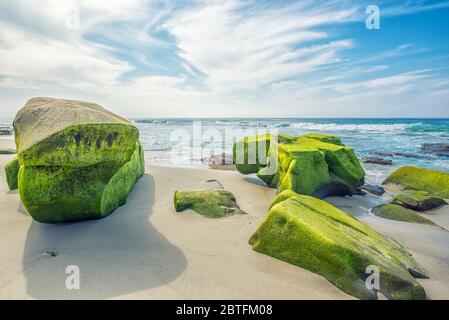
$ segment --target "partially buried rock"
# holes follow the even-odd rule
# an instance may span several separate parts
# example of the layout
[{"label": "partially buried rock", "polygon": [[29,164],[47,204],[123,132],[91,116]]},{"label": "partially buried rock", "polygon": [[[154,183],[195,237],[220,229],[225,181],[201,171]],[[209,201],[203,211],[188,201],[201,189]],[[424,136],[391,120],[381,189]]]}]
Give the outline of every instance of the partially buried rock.
[{"label": "partially buried rock", "polygon": [[375,207],[372,211],[375,215],[385,219],[406,222],[424,224],[431,225],[435,225],[433,222],[423,217],[416,212],[410,209],[405,208],[399,205],[392,203],[385,204]]},{"label": "partially buried rock", "polygon": [[449,174],[444,172],[419,168],[411,166],[404,166],[391,173],[383,183],[384,184],[395,184],[400,186],[405,189],[426,191],[433,195],[445,198],[449,198]]},{"label": "partially buried rock", "polygon": [[[292,136],[281,134],[272,142],[277,137],[268,134],[251,137],[247,137],[235,144],[233,150],[234,162],[238,171],[243,174],[257,173],[258,177],[271,187],[277,187],[281,190],[292,190],[301,194],[312,195],[325,189],[330,190],[335,189],[340,194],[342,189],[350,190],[359,185],[363,184],[365,173],[353,149],[343,145],[338,137],[322,134],[310,134],[302,136]],[[345,184],[346,188],[341,188],[341,184]],[[332,179],[332,174],[339,180]]]},{"label": "partially buried rock", "polygon": [[418,211],[425,211],[434,209],[438,208],[447,204],[445,200],[441,198],[433,196],[429,193],[425,191],[417,191],[409,190],[397,196],[393,199],[393,203],[401,206],[406,208]]},{"label": "partially buried rock", "polygon": [[362,159],[363,163],[373,164],[386,165],[392,165],[393,161],[389,159],[385,159],[376,157],[367,157]]},{"label": "partially buried rock", "polygon": [[[9,164],[8,184],[11,180],[10,188],[15,188],[14,176],[17,180],[19,194],[24,205],[32,217],[38,222],[53,223],[87,219],[101,218],[111,213],[118,207],[126,202],[129,194],[137,181],[144,173],[143,151],[139,141],[139,130],[126,120],[93,103],[49,98],[32,98],[18,113],[14,121],[14,127],[18,159]],[[16,176],[17,166],[21,167]]]},{"label": "partially buried rock", "polygon": [[184,192],[176,191],[174,195],[174,206],[177,213],[185,210],[190,209],[204,216],[211,218],[219,218],[236,214],[245,214],[245,212],[241,210],[237,204],[234,196],[231,192],[224,190],[209,190],[205,191],[198,191]]},{"label": "partially buried rock", "polygon": [[350,215],[321,200],[308,196],[300,195],[289,190],[280,193],[271,205],[271,208],[265,220],[249,240],[250,245],[257,251],[309,270],[323,276],[342,290],[358,298],[365,299],[378,299],[377,291],[366,286],[367,266],[378,266],[380,274],[380,287],[378,291],[389,299],[426,299],[425,291],[410,273],[409,269],[417,270],[422,274],[426,274],[411,256],[406,249],[392,239],[383,236]]}]

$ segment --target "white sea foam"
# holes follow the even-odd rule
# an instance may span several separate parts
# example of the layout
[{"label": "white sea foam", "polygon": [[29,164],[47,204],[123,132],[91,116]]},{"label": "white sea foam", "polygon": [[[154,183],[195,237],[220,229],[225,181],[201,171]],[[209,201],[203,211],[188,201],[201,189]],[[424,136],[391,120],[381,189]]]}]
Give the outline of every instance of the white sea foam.
[{"label": "white sea foam", "polygon": [[292,123],[290,126],[291,128],[307,130],[318,131],[349,131],[372,132],[393,132],[391,133],[400,132],[404,132],[408,128],[414,125],[420,125],[418,124],[348,124],[326,123],[317,123],[305,122],[303,123]]}]

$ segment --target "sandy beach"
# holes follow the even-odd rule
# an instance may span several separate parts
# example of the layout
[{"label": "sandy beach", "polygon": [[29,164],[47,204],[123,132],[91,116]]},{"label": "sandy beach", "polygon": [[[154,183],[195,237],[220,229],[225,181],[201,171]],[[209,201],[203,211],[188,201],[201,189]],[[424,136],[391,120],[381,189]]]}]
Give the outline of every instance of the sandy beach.
[{"label": "sandy beach", "polygon": [[[21,204],[17,191],[8,191],[3,170],[0,174],[0,231],[3,239],[0,245],[0,299],[7,299],[254,299],[354,299],[319,275],[253,251],[248,244],[248,239],[264,218],[277,191],[267,187],[255,177],[242,175],[234,171],[153,166],[147,166],[145,176],[138,182],[126,205],[104,219],[56,225],[41,224],[33,221]],[[371,215],[368,210],[380,201],[372,196],[349,198],[328,198],[329,202],[352,214],[378,231],[395,239],[408,248],[415,258],[429,272],[431,279],[420,281],[430,299],[449,299],[449,232],[439,226],[428,226],[385,220]],[[220,184],[235,195],[240,208],[249,214],[210,220],[191,211],[176,213],[173,208],[173,191],[203,190],[217,188]],[[71,264],[80,268],[81,290],[66,290],[66,268]],[[448,229],[448,206],[432,213],[430,218]],[[4,166],[13,156],[0,154],[0,168]],[[0,147],[12,147],[11,138],[1,138]],[[56,253],[55,258],[49,252]]]}]

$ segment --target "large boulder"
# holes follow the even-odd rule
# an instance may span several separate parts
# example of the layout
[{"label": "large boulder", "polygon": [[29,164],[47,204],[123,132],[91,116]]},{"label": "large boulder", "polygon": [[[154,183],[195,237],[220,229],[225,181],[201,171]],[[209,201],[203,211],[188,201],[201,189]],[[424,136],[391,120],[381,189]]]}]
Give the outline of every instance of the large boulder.
[{"label": "large boulder", "polygon": [[55,223],[104,217],[126,202],[128,195],[137,181],[144,173],[144,164],[143,151],[140,143],[138,129],[126,120],[106,110],[99,105],[87,102],[47,98],[33,98],[17,113],[14,124],[18,161],[20,168],[18,172],[18,187],[21,200],[33,218],[37,221],[47,223]]},{"label": "large boulder", "polygon": [[377,299],[377,291],[366,286],[366,279],[370,274],[366,272],[369,266],[376,266],[380,271],[380,287],[378,291],[389,299],[425,299],[426,295],[424,290],[417,282],[411,274],[425,274],[405,248],[393,240],[379,234],[369,227],[348,214],[319,199],[295,193],[289,189],[279,194],[272,204],[269,212],[265,220],[249,240],[250,245],[257,251],[309,270],[323,276],[342,290],[358,298],[365,299]]},{"label": "large boulder", "polygon": [[383,184],[395,184],[409,190],[413,190],[426,191],[433,195],[445,198],[449,198],[449,174],[440,171],[430,170],[409,166],[405,166],[396,170],[387,177]]},{"label": "large boulder", "polygon": [[243,174],[257,173],[257,176],[270,186],[279,187],[280,191],[289,190],[308,195],[323,194],[322,190],[337,190],[341,193],[343,188],[346,194],[355,187],[363,184],[365,173],[352,148],[343,145],[338,137],[321,134],[310,134],[302,136],[291,136],[283,134],[278,136],[277,144],[271,143],[271,136],[267,134],[253,137],[247,137],[235,144],[233,148],[233,153],[236,169]]}]

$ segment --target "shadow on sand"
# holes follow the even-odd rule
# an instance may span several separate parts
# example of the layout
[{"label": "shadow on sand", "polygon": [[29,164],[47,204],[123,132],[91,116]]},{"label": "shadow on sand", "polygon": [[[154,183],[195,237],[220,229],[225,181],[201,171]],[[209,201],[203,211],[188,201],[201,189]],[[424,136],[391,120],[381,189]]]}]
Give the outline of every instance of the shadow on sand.
[{"label": "shadow on sand", "polygon": [[245,181],[252,184],[260,186],[269,188],[269,186],[267,184],[257,177],[247,176],[246,176],[242,179]]},{"label": "shadow on sand", "polygon": [[[185,270],[187,262],[181,250],[169,243],[151,224],[149,219],[154,201],[154,179],[147,174],[137,183],[135,190],[129,195],[128,203],[109,216],[103,219],[66,224],[48,225],[33,222],[28,231],[23,260],[23,272],[26,279],[27,291],[32,297],[42,299],[100,299],[113,297],[161,286],[174,280]],[[70,265],[77,265],[80,271],[80,290],[68,290],[65,285],[67,276],[65,268]],[[56,256],[52,257],[47,251],[56,252]]]}]

